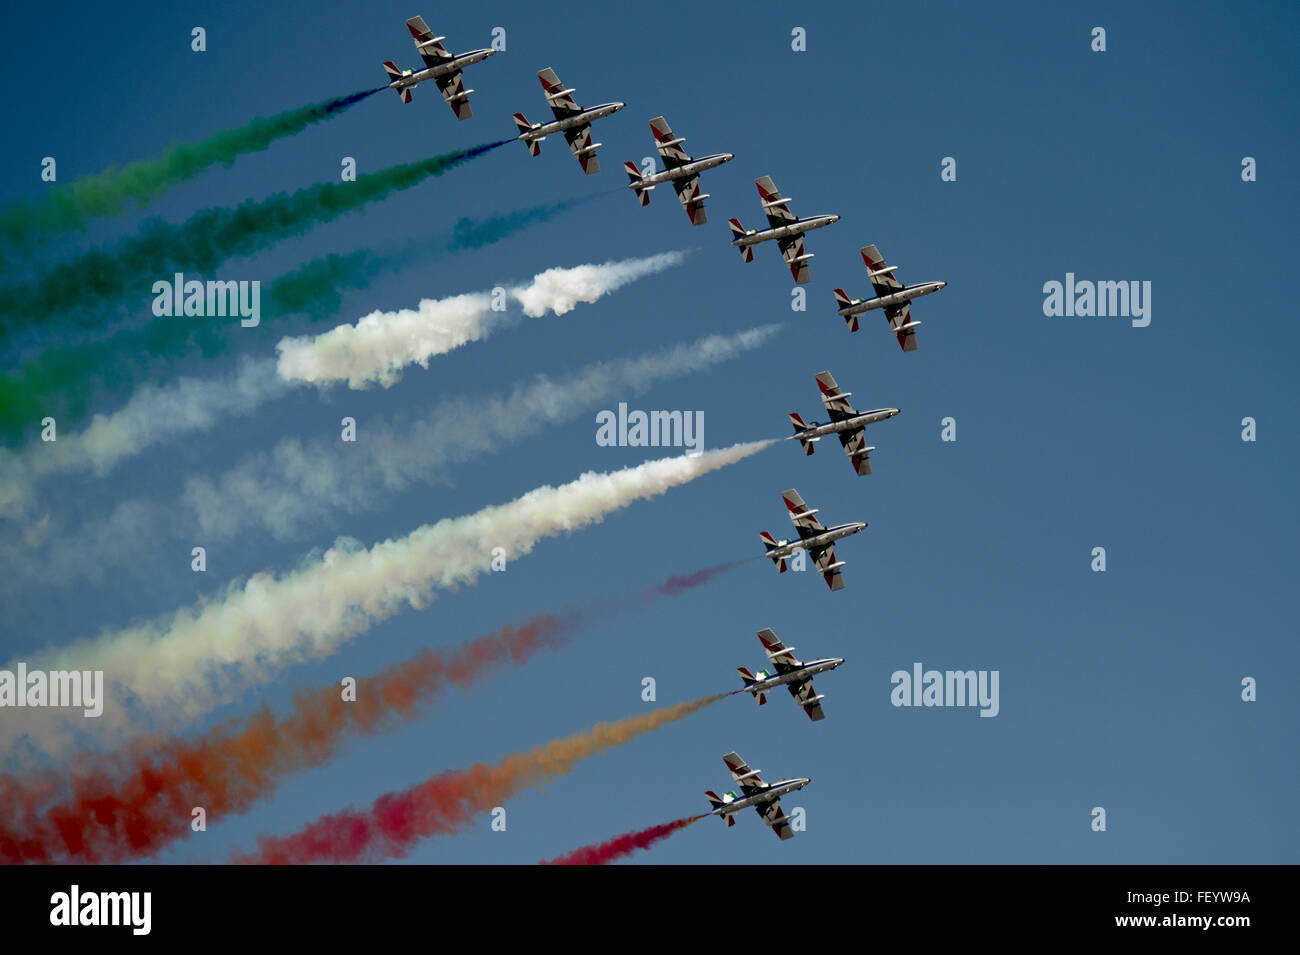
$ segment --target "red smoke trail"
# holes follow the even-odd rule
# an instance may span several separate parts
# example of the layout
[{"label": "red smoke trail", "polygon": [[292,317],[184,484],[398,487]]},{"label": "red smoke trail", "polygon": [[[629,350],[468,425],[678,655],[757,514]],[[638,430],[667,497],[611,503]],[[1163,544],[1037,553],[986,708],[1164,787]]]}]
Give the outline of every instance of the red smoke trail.
[{"label": "red smoke trail", "polygon": [[647,849],[663,839],[707,815],[703,814],[681,819],[635,832],[620,835],[600,844],[583,847],[552,860],[538,863],[542,865],[606,865],[628,855],[638,849]]},{"label": "red smoke trail", "polygon": [[[539,650],[559,648],[574,634],[621,608],[614,601],[553,614],[541,614],[449,649],[427,649],[376,674],[358,679],[356,701],[344,703],[338,685],[295,693],[290,714],[277,717],[265,706],[252,716],[230,719],[195,739],[146,739],[116,754],[83,758],[71,779],[61,786],[48,770],[22,779],[0,774],[0,863],[117,862],[148,857],[187,835],[192,808],[203,806],[209,821],[243,812],[274,790],[287,775],[327,763],[340,752],[349,737],[375,735],[423,716],[432,702],[451,686],[463,689],[508,663],[521,665]],[[639,602],[682,592],[688,577],[700,585],[714,575],[705,571],[647,589]]]},{"label": "red smoke trail", "polygon": [[419,841],[434,835],[455,833],[471,825],[475,817],[501,804],[525,788],[534,788],[571,771],[580,761],[690,715],[729,695],[716,694],[594,727],[523,752],[508,755],[496,763],[441,773],[406,789],[383,794],[368,809],[351,809],[323,816],[290,836],[260,836],[256,854],[231,853],[231,862],[264,864],[369,863],[404,857]]}]

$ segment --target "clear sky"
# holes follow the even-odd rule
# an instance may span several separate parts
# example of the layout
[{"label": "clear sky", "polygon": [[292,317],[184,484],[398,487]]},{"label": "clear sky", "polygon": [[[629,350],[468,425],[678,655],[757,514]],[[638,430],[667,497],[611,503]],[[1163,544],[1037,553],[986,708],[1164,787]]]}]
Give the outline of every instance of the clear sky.
[{"label": "clear sky", "polygon": [[[442,701],[431,714],[388,736],[356,742],[329,766],[292,778],[269,800],[161,854],[162,862],[209,858],[421,779],[643,710],[641,679],[655,677],[660,705],[740,686],[734,667],[764,663],[755,631],[770,626],[803,656],[845,656],[846,666],[817,680],[828,719],[811,724],[782,691],[761,709],[741,695],[579,766],[572,774],[508,802],[508,827],[424,841],[409,862],[524,863],[707,808],[702,790],[731,788],[720,756],[734,748],[770,779],[807,774],[813,783],[785,804],[806,809],[808,830],[781,844],[748,811],[733,830],[706,819],[639,857],[640,862],[1296,863],[1298,854],[1294,597],[1297,331],[1290,296],[1297,250],[1297,9],[1285,4],[852,4],[644,5],[503,3],[447,6],[316,4],[23,6],[6,13],[0,201],[40,195],[39,160],[56,156],[61,183],[276,111],[381,84],[383,59],[418,63],[403,20],[420,12],[454,51],[489,45],[493,26],[506,28],[507,51],[467,71],[475,117],[459,124],[429,83],[406,106],[385,90],[341,116],[171,191],[145,213],[102,222],[55,249],[115,240],[148,215],[179,222],[198,209],[335,179],[344,155],[365,171],[514,135],[510,113],[546,116],[535,71],[551,65],[584,105],[622,99],[628,108],[596,126],[603,172],[586,178],[557,137],[534,160],[517,144],[234,265],[230,276],[268,279],[325,253],[437,242],[459,217],[516,210],[550,198],[612,193],[482,251],[420,260],[345,297],[338,320],[527,279],[542,269],[695,248],[686,263],[560,317],[535,318],[413,370],[391,389],[302,391],[208,431],[149,450],[108,477],[55,480],[45,490],[78,527],[131,495],[176,502],[188,476],[209,475],[287,435],[332,437],[343,414],[381,424],[453,396],[489,396],[523,379],[776,321],[785,328],[767,347],[627,399],[634,408],[703,410],[707,447],[788,434],[787,412],[824,419],[813,375],[829,368],[859,407],[901,407],[900,416],[869,428],[875,474],[859,479],[831,439],[810,459],[790,441],[536,550],[501,573],[385,622],[335,655],[246,694],[213,718],[284,706],[293,687],[327,685],[530,616],[760,551],[759,530],[791,535],[779,492],[795,486],[827,522],[867,520],[868,530],[838,547],[848,588],[832,594],[813,573],[782,576],[758,559],[689,594],[613,617],[567,647]],[[373,493],[373,507],[283,541],[253,531],[211,549],[205,577],[189,571],[193,526],[125,533],[91,579],[50,577],[7,592],[0,630],[3,660],[173,610],[256,570],[288,568],[342,534],[369,544],[557,482],[641,462],[646,450],[597,446],[595,408],[449,471],[447,481]],[[841,222],[811,234],[807,311],[792,311],[790,278],[771,244],[746,265],[728,244],[727,218],[762,224],[753,179],[771,174],[798,214],[837,213]],[[734,152],[736,160],[705,175],[710,223],[693,229],[666,186],[644,210],[625,189],[621,163],[654,153],[647,120],[663,113],[691,153]],[[858,248],[874,242],[906,283],[943,278],[948,288],[915,304],[920,350],[902,354],[876,312],[851,336],[835,312],[832,288],[869,292]],[[1001,712],[891,706],[891,672],[925,668],[999,670]],[[1066,278],[1151,282],[1151,320],[1045,317],[1043,284]],[[290,316],[237,336],[241,353],[262,356],[306,323]],[[199,377],[227,372],[234,357],[184,366]],[[207,52],[190,51],[191,27],[207,28]],[[1094,806],[1107,809],[1107,832],[1090,831]],[[1241,701],[1243,678],[1258,681],[1258,702]],[[957,181],[940,181],[943,157],[956,158]],[[1258,182],[1241,181],[1245,156],[1257,159]],[[1106,52],[1089,49],[1094,26],[1106,28]],[[807,52],[791,51],[793,28],[806,28]],[[1257,420],[1258,441],[1240,439],[1245,416]],[[1097,546],[1106,548],[1107,572],[1089,570]],[[952,416],[958,440],[941,441],[941,419]]]}]

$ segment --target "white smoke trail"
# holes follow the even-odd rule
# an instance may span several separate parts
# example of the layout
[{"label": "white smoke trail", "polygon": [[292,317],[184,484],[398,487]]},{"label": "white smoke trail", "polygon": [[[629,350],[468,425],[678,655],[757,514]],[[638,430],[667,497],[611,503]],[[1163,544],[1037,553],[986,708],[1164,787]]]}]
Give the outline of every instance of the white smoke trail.
[{"label": "white smoke trail", "polygon": [[[493,296],[487,292],[421,301],[416,308],[389,312],[377,311],[361,318],[355,325],[341,325],[318,336],[286,337],[276,345],[279,355],[277,370],[283,379],[325,385],[345,381],[351,389],[362,389],[376,383],[387,388],[400,378],[402,369],[415,363],[427,368],[429,359],[491,334],[506,314],[494,308]],[[508,294],[520,303],[526,316],[539,317],[550,311],[563,316],[579,303],[591,303],[635,280],[682,263],[688,252],[677,251],[636,259],[551,269],[536,275],[529,285],[508,289]]]},{"label": "white smoke trail", "polygon": [[55,441],[38,443],[20,453],[0,448],[0,518],[24,517],[32,512],[36,483],[53,475],[88,471],[103,477],[123,460],[180,434],[209,428],[227,416],[249,414],[259,405],[284,393],[291,387],[277,376],[271,359],[243,360],[232,377],[217,379],[182,378],[164,388],[137,391],[123,408],[109,415],[97,414],[84,431],[72,434],[59,433]]},{"label": "white smoke trail", "polygon": [[215,478],[198,477],[188,480],[182,499],[203,539],[226,539],[254,525],[284,539],[319,526],[320,518],[341,511],[356,513],[374,506],[377,488],[395,492],[415,481],[432,481],[447,467],[491,451],[534,431],[539,423],[557,422],[627,393],[638,393],[663,378],[700,371],[764,344],[781,326],[767,325],[731,335],[713,335],[654,354],[588,365],[575,375],[555,380],[540,375],[533,383],[517,383],[508,395],[454,398],[440,403],[420,420],[367,428],[360,453],[339,454],[338,441],[283,439],[270,451],[256,453]]},{"label": "white smoke trail", "polygon": [[78,711],[48,708],[7,708],[0,729],[0,754],[63,756],[78,744],[114,745],[162,726],[170,732],[252,686],[265,684],[290,665],[327,656],[345,642],[407,607],[427,607],[439,590],[472,584],[489,568],[494,548],[503,548],[513,560],[530,553],[538,542],[602,522],[606,515],[745,458],[775,443],[770,440],[736,445],[698,455],[662,458],[610,473],[589,472],[563,486],[542,486],[508,503],[421,527],[401,539],[383,541],[368,549],[341,541],[317,559],[279,577],[267,572],[233,583],[220,595],[155,622],[108,633],[25,659],[29,670],[103,670],[106,700],[101,717],[87,720]]}]

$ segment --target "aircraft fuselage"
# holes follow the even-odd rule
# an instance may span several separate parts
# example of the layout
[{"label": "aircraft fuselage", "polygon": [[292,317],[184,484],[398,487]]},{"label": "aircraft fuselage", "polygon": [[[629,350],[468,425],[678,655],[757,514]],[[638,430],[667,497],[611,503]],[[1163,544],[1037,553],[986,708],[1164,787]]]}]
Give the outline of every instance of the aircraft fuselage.
[{"label": "aircraft fuselage", "polygon": [[734,158],[734,154],[717,154],[694,160],[681,166],[659,172],[642,178],[639,182],[630,184],[629,188],[642,189],[646,187],[692,177],[704,171],[720,165]]},{"label": "aircraft fuselage", "polygon": [[771,558],[789,557],[799,550],[804,550],[827,546],[835,541],[859,532],[867,526],[865,522],[854,522],[833,526],[827,529],[822,533],[812,537],[796,540],[783,541],[781,545],[768,551],[766,555]]},{"label": "aircraft fuselage", "polygon": [[764,805],[776,798],[800,790],[810,783],[810,778],[794,778],[771,784],[760,792],[733,800],[713,810],[711,814],[725,817],[747,808]]},{"label": "aircraft fuselage", "polygon": [[938,291],[946,286],[946,282],[938,281],[909,286],[894,293],[851,305],[839,310],[839,315],[847,317],[863,313],[870,310],[900,305],[913,299]]},{"label": "aircraft fuselage", "polygon": [[809,439],[846,431],[854,431],[867,425],[888,419],[900,413],[900,409],[888,408],[864,412],[844,420],[822,424],[814,421],[809,428],[797,433],[792,437],[798,439]]},{"label": "aircraft fuselage", "polygon": [[565,132],[570,129],[585,126],[596,120],[610,115],[624,108],[625,104],[620,102],[612,102],[587,109],[564,119],[535,125],[529,130],[520,134],[517,138],[525,142],[540,141],[553,134]]},{"label": "aircraft fuselage", "polygon": [[398,91],[415,86],[422,82],[456,72],[466,67],[479,62],[493,55],[496,51],[492,49],[481,49],[459,55],[441,64],[418,71],[407,72],[389,84],[389,87]]},{"label": "aircraft fuselage", "polygon": [[746,687],[746,691],[756,694],[784,685],[808,679],[817,674],[833,670],[844,662],[844,658],[827,658],[808,662],[798,669],[784,674],[779,674],[764,678]]},{"label": "aircraft fuselage", "polygon": [[772,240],[794,237],[815,229],[827,226],[840,220],[838,215],[823,215],[800,219],[782,226],[763,230],[752,231],[733,240],[732,245],[738,248],[743,248]]}]

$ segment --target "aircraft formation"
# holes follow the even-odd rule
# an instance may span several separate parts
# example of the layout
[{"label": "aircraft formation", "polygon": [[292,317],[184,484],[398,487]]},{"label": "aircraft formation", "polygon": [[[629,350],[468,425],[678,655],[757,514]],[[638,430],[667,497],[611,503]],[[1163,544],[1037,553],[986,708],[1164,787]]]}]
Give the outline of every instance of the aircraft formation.
[{"label": "aircraft formation", "polygon": [[[671,184],[693,227],[708,223],[700,176],[736,158],[726,151],[693,159],[661,114],[648,121],[662,170],[650,170],[625,161],[628,186],[641,206],[648,205],[655,186]],[[583,109],[550,66],[537,72],[553,121],[533,123],[522,112],[513,114],[519,138],[532,156],[539,156],[543,139],[562,133],[585,175],[601,171],[591,125],[626,108],[626,103],[614,101]],[[768,222],[765,229],[746,229],[737,217],[728,219],[732,244],[749,264],[758,245],[774,241],[796,285],[809,284],[811,277],[804,235],[839,222],[836,213],[797,217],[770,175],[755,180],[761,210]],[[916,329],[920,323],[911,316],[911,301],[945,288],[943,280],[904,286],[873,243],[859,249],[875,296],[867,300],[852,298],[841,288],[834,289],[837,310],[851,333],[860,330],[859,316],[879,309],[903,352],[917,351]],[[798,538],[778,540],[766,531],[759,533],[767,555],[781,574],[806,553],[832,591],[845,590],[844,561],[836,560],[835,543],[867,528],[864,520],[825,526],[793,487],[781,496]],[[806,421],[795,411],[788,416],[800,446],[809,457],[822,437],[836,436],[857,477],[873,473],[864,429],[901,413],[897,407],[858,412],[828,369],[815,375],[828,422]],[[420,16],[406,22],[426,69],[402,71],[390,61],[383,63],[392,88],[409,104],[414,86],[432,78],[459,121],[472,116],[462,70],[488,58],[495,51],[484,49],[454,55],[443,44],[445,37],[435,36]],[[785,686],[812,722],[822,721],[826,715],[811,681],[814,675],[830,672],[845,662],[836,656],[801,663],[770,628],[757,631],[771,670],[738,669],[747,691],[763,706],[770,691]],[[753,808],[782,841],[796,834],[781,806],[780,797],[802,790],[811,780],[800,776],[768,784],[733,750],[722,757],[738,790],[721,795],[706,791],[711,811],[732,827],[740,810]]]}]

